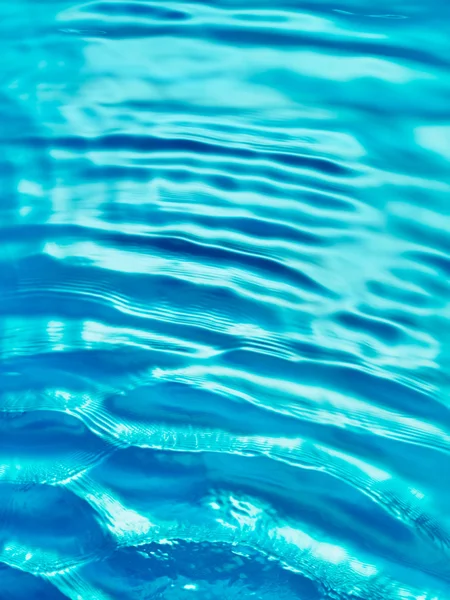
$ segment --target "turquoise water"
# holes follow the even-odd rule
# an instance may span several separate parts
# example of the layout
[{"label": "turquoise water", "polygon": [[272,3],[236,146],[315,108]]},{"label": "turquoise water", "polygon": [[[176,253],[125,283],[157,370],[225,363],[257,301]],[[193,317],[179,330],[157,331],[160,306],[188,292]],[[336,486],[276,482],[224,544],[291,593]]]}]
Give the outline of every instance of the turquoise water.
[{"label": "turquoise water", "polygon": [[3,0],[0,9],[1,70],[0,107],[0,600],[250,600],[445,600],[450,598],[450,423],[449,400],[450,332],[450,5],[446,2],[394,0],[386,2],[262,0],[146,1]]}]

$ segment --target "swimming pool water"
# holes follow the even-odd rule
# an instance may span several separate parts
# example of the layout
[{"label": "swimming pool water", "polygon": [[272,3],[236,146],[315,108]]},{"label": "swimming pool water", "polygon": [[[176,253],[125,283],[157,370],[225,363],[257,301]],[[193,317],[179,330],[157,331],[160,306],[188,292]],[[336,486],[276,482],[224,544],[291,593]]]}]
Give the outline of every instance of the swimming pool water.
[{"label": "swimming pool water", "polygon": [[450,4],[435,1],[280,0],[102,0],[82,2],[71,0],[2,0],[0,7],[0,496],[0,600],[247,600],[445,600],[450,598],[450,327]]}]

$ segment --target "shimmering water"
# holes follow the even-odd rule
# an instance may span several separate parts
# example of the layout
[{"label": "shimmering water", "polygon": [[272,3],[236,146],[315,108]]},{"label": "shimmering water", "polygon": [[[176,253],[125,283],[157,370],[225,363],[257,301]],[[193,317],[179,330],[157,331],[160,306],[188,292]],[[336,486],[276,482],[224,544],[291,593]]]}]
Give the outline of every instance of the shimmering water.
[{"label": "shimmering water", "polygon": [[1,71],[0,104],[0,600],[223,600],[319,600],[444,600],[450,598],[450,359],[450,4],[436,1],[269,0],[146,1],[2,0],[0,8]]}]

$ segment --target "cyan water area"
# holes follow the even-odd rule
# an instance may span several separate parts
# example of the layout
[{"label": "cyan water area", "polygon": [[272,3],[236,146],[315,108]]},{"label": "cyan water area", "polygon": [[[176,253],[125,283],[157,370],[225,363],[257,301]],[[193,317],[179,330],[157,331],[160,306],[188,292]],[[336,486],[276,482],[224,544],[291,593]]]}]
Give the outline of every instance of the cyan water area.
[{"label": "cyan water area", "polygon": [[450,3],[440,0],[86,0],[0,0],[0,600],[450,600]]}]

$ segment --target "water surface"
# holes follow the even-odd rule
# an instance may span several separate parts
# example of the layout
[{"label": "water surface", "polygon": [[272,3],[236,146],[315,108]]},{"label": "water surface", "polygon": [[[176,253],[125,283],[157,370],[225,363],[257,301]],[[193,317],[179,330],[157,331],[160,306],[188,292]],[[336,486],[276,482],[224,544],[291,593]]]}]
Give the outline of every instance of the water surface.
[{"label": "water surface", "polygon": [[449,7],[445,2],[318,0],[131,1],[19,0],[1,3],[0,175],[0,600],[184,600],[246,600],[444,600],[450,598],[450,414],[449,409],[450,309],[450,108]]}]

